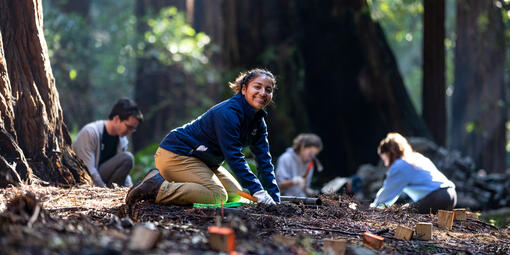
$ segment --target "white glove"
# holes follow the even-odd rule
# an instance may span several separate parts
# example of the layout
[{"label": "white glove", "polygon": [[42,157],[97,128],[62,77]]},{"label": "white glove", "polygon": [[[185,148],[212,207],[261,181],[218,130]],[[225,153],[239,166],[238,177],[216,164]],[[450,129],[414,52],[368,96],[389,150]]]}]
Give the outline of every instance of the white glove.
[{"label": "white glove", "polygon": [[315,195],[319,194],[320,193],[316,190],[310,188],[307,188],[306,187],[305,192],[308,196]]},{"label": "white glove", "polygon": [[256,198],[258,203],[269,204],[276,204],[272,197],[264,190],[261,190],[254,193],[253,196],[254,197]]},{"label": "white glove", "polygon": [[301,176],[296,176],[292,178],[292,183],[296,186],[297,186],[302,189],[305,187],[305,179]]}]

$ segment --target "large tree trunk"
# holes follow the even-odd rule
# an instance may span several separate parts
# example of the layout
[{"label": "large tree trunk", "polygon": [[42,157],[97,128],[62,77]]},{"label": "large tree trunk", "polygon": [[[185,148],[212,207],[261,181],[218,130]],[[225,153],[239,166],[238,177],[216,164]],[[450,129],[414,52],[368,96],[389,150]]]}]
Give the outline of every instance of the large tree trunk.
[{"label": "large tree trunk", "polygon": [[315,132],[324,140],[324,149],[320,156],[326,169],[323,180],[338,176],[344,176],[354,173],[360,164],[377,161],[376,147],[388,131],[397,131],[407,135],[429,136],[423,121],[416,112],[405,89],[393,55],[380,26],[372,21],[365,0],[255,1],[244,1],[226,0],[224,9],[225,31],[223,50],[223,59],[227,69],[261,67],[267,67],[277,75],[279,86],[275,98],[276,106],[269,115],[269,129],[272,154],[278,156],[286,147],[291,145],[292,137],[301,132]]},{"label": "large tree trunk", "polygon": [[506,134],[505,129],[506,117],[506,93],[504,81],[505,49],[504,29],[502,19],[501,9],[496,6],[496,1],[465,0],[457,2],[457,36],[455,52],[455,83],[452,101],[452,124],[450,133],[452,147],[459,150],[473,158],[479,167],[491,171],[501,172],[506,170],[505,157]]},{"label": "large tree trunk", "polygon": [[411,102],[399,73],[395,59],[379,25],[371,20],[366,0],[334,1],[315,0],[298,2],[299,47],[304,54],[306,84],[305,88],[306,94],[305,101],[310,117],[312,129],[324,139],[324,149],[321,156],[325,158],[326,180],[339,175],[348,175],[354,173],[360,164],[368,162],[376,163],[378,159],[376,149],[380,140],[390,131],[399,132],[406,136],[427,136],[428,133],[424,124]]},{"label": "large tree trunk", "polygon": [[0,0],[0,110],[1,115],[0,130],[0,187],[4,187],[10,184],[16,185],[22,182],[30,183],[38,179],[54,184],[66,184],[71,185],[81,182],[90,182],[90,178],[86,172],[86,167],[70,148],[71,140],[63,120],[59,99],[49,61],[46,43],[43,34],[43,22],[41,0],[20,0],[16,1]]},{"label": "large tree trunk", "polygon": [[445,32],[445,0],[424,0],[424,13],[423,17],[424,22],[423,57],[423,90],[422,94],[423,110],[423,118],[429,129],[436,143],[442,146],[446,145],[446,124],[445,71],[445,50],[444,46]]}]

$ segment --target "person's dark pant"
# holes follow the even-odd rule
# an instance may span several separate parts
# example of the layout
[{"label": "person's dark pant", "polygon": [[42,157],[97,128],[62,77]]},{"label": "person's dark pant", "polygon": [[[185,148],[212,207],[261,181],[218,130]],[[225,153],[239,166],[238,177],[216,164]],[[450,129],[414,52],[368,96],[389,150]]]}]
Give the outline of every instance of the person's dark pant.
[{"label": "person's dark pant", "polygon": [[417,209],[419,213],[425,214],[430,213],[437,213],[437,210],[452,210],[456,206],[457,200],[457,196],[455,188],[441,188],[432,192],[417,202],[413,204],[413,207]]},{"label": "person's dark pant", "polygon": [[99,168],[99,173],[102,179],[108,187],[111,187],[113,183],[115,183],[121,186],[125,185],[126,178],[130,171],[133,167],[134,163],[134,159],[133,155],[129,152],[122,152],[117,154],[113,157],[101,164]]}]

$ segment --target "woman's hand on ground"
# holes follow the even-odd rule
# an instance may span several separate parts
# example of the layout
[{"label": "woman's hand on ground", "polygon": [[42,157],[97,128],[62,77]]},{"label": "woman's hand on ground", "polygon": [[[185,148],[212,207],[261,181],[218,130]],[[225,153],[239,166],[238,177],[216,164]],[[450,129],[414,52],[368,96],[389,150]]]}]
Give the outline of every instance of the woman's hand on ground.
[{"label": "woman's hand on ground", "polygon": [[276,204],[275,202],[269,194],[265,190],[262,190],[255,192],[253,195],[257,200],[258,203],[269,204]]},{"label": "woman's hand on ground", "polygon": [[304,188],[305,186],[305,179],[301,176],[294,176],[292,179],[292,183],[296,186],[300,188]]}]

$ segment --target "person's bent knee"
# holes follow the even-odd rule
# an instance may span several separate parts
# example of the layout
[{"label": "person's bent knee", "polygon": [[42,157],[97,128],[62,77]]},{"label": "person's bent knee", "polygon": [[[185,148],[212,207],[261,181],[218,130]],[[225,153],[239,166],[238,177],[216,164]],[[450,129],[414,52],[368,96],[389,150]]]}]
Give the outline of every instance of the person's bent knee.
[{"label": "person's bent knee", "polygon": [[226,189],[223,187],[220,186],[216,188],[212,190],[211,189],[211,194],[213,201],[214,199],[213,203],[222,203],[220,202],[226,203],[228,198],[228,195]]},{"label": "person's bent knee", "polygon": [[134,157],[132,153],[127,151],[123,151],[125,152],[121,152],[119,155],[121,158],[122,163],[127,167],[125,168],[132,169],[134,165]]}]

